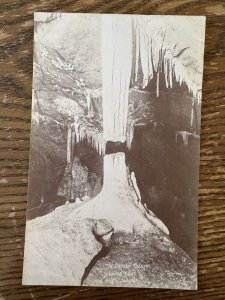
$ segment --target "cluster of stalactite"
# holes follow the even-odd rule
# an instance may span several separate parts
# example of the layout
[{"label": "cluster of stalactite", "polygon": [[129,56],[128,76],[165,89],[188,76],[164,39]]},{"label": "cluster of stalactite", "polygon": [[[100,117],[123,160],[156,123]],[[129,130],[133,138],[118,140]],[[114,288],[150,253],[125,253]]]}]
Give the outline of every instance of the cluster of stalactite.
[{"label": "cluster of stalactite", "polygon": [[91,132],[86,129],[81,128],[78,123],[72,123],[68,125],[67,138],[67,162],[69,163],[73,160],[74,150],[75,144],[77,144],[81,141],[86,140],[100,155],[104,155],[105,151],[105,143],[103,137],[102,132]]},{"label": "cluster of stalactite", "polygon": [[176,131],[176,135],[175,139],[177,143],[178,141],[178,137],[181,136],[182,140],[184,145],[187,146],[189,141],[189,137],[191,137],[191,136],[197,139],[201,138],[198,136],[200,135],[195,134],[185,131]]},{"label": "cluster of stalactite", "polygon": [[185,83],[190,91],[197,100],[201,101],[201,89],[203,69],[203,58],[202,60],[204,45],[204,26],[197,26],[193,30],[196,20],[193,16],[193,19],[182,17],[182,19],[167,16],[166,18],[160,18],[156,16],[148,17],[150,16],[134,16],[133,19],[135,54],[134,75],[136,81],[139,67],[139,61],[140,59],[143,76],[142,86],[144,89],[155,75],[157,76],[156,93],[158,97],[160,92],[159,81],[159,77],[164,76],[167,88],[172,88],[174,80],[180,84]]},{"label": "cluster of stalactite", "polygon": [[[160,92],[160,76],[164,76],[167,88],[173,88],[174,81],[178,82],[181,86],[184,82],[193,96],[193,101],[191,117],[191,125],[193,122],[194,106],[194,102],[201,100],[202,65],[202,58],[204,42],[204,33],[199,31],[205,26],[198,26],[195,33],[193,30],[196,19],[190,20],[191,17],[178,19],[172,17],[161,18],[157,16],[136,16],[126,15],[122,17],[118,15],[101,15],[102,67],[102,93],[98,92],[97,98],[101,97],[103,116],[103,133],[96,134],[89,133],[85,130],[79,130],[74,127],[75,143],[85,138],[90,142],[100,154],[104,154],[107,141],[126,143],[129,149],[132,143],[135,124],[131,123],[127,124],[129,88],[136,81],[141,67],[141,71],[143,75],[142,84],[142,90],[146,87],[152,78],[156,75],[156,95],[159,96]],[[87,102],[87,107],[90,111],[91,99],[91,95],[88,90],[86,94]]]},{"label": "cluster of stalactite", "polygon": [[130,148],[132,143],[135,123],[127,123],[129,87],[138,80],[138,74],[140,67],[143,75],[142,84],[142,90],[146,87],[154,76],[156,76],[156,94],[159,98],[160,90],[160,76],[164,76],[167,88],[173,88],[174,80],[181,85],[186,84],[189,90],[193,95],[193,100],[191,116],[191,127],[193,123],[194,107],[194,102],[201,100],[202,65],[202,59],[204,40],[197,40],[204,37],[204,33],[200,34],[197,28],[197,33],[193,32],[193,26],[192,21],[195,22],[195,19],[185,18],[177,21],[173,17],[161,18],[156,16],[149,18],[149,16],[125,16],[121,19],[120,16],[102,16],[102,65],[103,107],[103,134],[105,140],[124,142],[126,140],[127,147]]}]

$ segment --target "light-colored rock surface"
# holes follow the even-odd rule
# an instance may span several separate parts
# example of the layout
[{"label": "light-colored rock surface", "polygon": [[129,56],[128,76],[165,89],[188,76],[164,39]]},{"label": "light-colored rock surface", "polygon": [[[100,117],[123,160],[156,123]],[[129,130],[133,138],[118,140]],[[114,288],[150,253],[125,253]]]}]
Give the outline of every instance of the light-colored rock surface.
[{"label": "light-colored rock surface", "polygon": [[[103,247],[101,240],[105,234],[108,238],[109,232],[113,232],[112,226],[105,220],[94,220],[92,219],[78,220],[72,217],[70,219],[71,208],[70,204],[59,208],[55,211],[43,217],[27,222],[26,229],[26,235],[23,276],[23,285],[81,285],[81,280],[86,268],[94,257],[100,252]],[[103,243],[109,242],[110,237]]]},{"label": "light-colored rock surface", "polygon": [[197,264],[192,261],[189,256],[166,236],[153,231],[152,233],[147,235],[124,234],[115,234],[113,238],[112,245],[108,254],[97,261],[86,277],[83,283],[84,286],[98,286],[121,287],[142,287],[178,289],[197,289]]}]

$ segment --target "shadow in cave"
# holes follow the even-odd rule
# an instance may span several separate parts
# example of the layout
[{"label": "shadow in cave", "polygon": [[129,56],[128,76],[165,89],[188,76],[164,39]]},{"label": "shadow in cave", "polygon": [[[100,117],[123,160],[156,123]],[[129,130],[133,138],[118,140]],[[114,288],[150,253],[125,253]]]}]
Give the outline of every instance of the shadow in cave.
[{"label": "shadow in cave", "polygon": [[106,145],[105,154],[107,155],[116,153],[123,152],[126,154],[128,151],[128,149],[125,141],[123,144],[122,142],[119,142],[107,141]]},{"label": "shadow in cave", "polygon": [[108,254],[110,250],[110,247],[107,247],[103,246],[103,247],[99,253],[95,256],[93,258],[90,263],[85,269],[84,273],[81,280],[81,286],[82,286],[84,282],[87,278],[90,272],[97,262],[98,261],[102,258],[106,257]]},{"label": "shadow in cave", "polygon": [[199,140],[190,137],[188,145],[184,145],[182,139],[176,141],[175,136],[176,128],[171,125],[157,124],[156,128],[152,125],[140,126],[135,128],[131,150],[128,152],[127,159],[130,172],[134,171],[139,189],[141,194],[142,203],[145,203],[148,208],[155,213],[158,218],[163,221],[170,231],[170,239],[180,247],[195,261],[196,261],[197,226],[198,172]]},{"label": "shadow in cave", "polygon": [[[136,177],[138,187],[140,191],[142,203],[146,205],[159,219],[163,221],[170,231],[170,239],[184,250],[195,262],[197,258],[196,248],[197,238],[197,217],[198,181],[199,139],[194,136],[200,132],[199,124],[200,110],[200,105],[195,104],[193,109],[193,98],[185,84],[179,84],[173,77],[173,89],[167,90],[164,76],[160,76],[159,81],[160,91],[158,97],[156,97],[157,76],[153,76],[153,78],[149,83],[144,90],[149,92],[149,95],[142,98],[143,103],[148,105],[152,113],[151,118],[144,123],[134,128],[133,138],[131,148],[127,154],[127,163],[130,173],[133,171]],[[177,137],[177,133],[183,133],[191,133],[186,144],[182,135]],[[133,101],[140,99],[133,92]],[[139,80],[142,81],[142,74],[140,70]],[[145,117],[143,113],[139,118]]]}]

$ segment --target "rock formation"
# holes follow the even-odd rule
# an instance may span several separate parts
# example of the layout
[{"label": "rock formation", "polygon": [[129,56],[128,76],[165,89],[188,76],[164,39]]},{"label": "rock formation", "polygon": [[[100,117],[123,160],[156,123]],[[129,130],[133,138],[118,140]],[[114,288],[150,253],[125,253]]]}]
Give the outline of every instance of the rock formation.
[{"label": "rock formation", "polygon": [[181,289],[197,289],[197,269],[196,265],[185,252],[181,249],[166,236],[159,233],[156,227],[153,227],[151,233],[143,236],[132,234],[114,234],[112,241],[112,246],[109,252],[98,259],[93,266],[83,283],[84,286],[88,286],[131,287],[145,287]]},{"label": "rock formation", "polygon": [[58,189],[57,195],[66,198],[66,200],[74,200],[78,197],[79,198],[87,197],[87,196],[92,198],[96,196],[100,192],[102,184],[101,183],[101,179],[94,172],[90,172],[86,166],[82,165],[78,157],[75,157],[73,161],[66,166],[64,175]]},{"label": "rock formation", "polygon": [[79,219],[74,212],[74,204],[69,204],[58,208],[53,212],[45,216],[27,222],[26,229],[26,246],[24,255],[26,259],[24,264],[23,275],[23,284],[48,285],[81,285],[82,278],[86,269],[94,257],[101,251],[103,247],[109,247],[111,236],[113,232],[113,228],[107,220]]}]

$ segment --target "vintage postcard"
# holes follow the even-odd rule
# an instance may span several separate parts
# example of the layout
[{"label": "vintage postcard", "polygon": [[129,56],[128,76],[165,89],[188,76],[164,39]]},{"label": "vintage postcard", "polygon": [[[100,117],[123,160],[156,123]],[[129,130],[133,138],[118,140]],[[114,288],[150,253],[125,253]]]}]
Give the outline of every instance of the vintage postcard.
[{"label": "vintage postcard", "polygon": [[49,285],[162,288],[177,289],[197,289],[197,233],[200,129],[205,26],[205,16],[165,16],[55,13],[35,13],[32,116],[28,200],[23,275],[23,285]]}]

